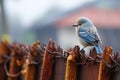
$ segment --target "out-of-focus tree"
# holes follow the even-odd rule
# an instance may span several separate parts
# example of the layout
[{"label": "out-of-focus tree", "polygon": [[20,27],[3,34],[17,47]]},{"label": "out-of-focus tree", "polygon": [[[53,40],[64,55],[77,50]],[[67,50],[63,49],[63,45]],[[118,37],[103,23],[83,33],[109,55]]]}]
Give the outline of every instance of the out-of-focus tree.
[{"label": "out-of-focus tree", "polygon": [[2,17],[1,21],[2,25],[1,24],[2,32],[1,38],[2,37],[1,39],[4,40],[8,40],[6,41],[11,42],[10,39],[10,37],[8,33],[7,21],[6,20],[5,8],[3,7],[5,7],[4,4],[4,0],[0,0],[0,4],[1,12],[1,19]]}]

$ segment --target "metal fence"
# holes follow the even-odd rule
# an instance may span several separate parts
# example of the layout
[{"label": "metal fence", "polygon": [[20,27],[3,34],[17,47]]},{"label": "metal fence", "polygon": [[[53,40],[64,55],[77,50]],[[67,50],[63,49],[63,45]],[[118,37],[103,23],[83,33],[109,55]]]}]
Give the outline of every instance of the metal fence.
[{"label": "metal fence", "polygon": [[113,53],[112,51],[112,47],[105,47],[103,52],[101,55],[97,55],[95,49],[91,50],[89,56],[85,54],[85,51],[80,51],[80,47],[79,46],[75,46],[75,47],[70,49],[66,51],[63,51],[63,49],[56,45],[56,43],[54,41],[50,40],[46,46],[46,44],[42,44],[39,42],[38,41],[32,44],[33,45],[28,45],[17,43],[10,44],[6,42],[0,42],[0,80],[119,80],[120,78],[120,57],[119,53]]}]

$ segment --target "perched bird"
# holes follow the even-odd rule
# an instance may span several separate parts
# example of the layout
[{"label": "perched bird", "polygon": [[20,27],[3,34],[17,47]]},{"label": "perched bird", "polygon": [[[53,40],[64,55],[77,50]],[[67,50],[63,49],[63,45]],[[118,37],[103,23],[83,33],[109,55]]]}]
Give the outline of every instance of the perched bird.
[{"label": "perched bird", "polygon": [[84,46],[84,48],[83,49],[87,47],[88,46],[92,46],[90,47],[94,46],[98,54],[101,54],[102,52],[102,50],[100,46],[100,42],[102,45],[102,41],[98,33],[96,28],[91,20],[85,17],[80,17],[77,21],[73,26],[76,28],[76,32],[82,46]]}]

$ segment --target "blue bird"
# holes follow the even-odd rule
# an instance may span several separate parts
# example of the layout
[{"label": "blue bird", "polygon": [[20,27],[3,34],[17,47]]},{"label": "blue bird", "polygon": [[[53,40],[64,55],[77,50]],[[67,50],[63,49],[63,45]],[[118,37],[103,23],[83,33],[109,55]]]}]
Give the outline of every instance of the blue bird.
[{"label": "blue bird", "polygon": [[82,46],[84,46],[85,49],[87,46],[94,46],[98,54],[101,54],[102,52],[102,50],[100,46],[100,42],[102,45],[102,41],[98,33],[96,28],[90,19],[89,19],[85,17],[81,17],[77,20],[76,24],[72,25],[76,28],[76,32]]}]

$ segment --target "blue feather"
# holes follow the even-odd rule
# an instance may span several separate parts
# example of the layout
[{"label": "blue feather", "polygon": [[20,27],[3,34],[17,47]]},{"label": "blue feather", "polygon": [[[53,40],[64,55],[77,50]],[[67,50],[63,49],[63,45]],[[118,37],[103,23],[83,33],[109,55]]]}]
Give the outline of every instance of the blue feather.
[{"label": "blue feather", "polygon": [[80,28],[79,31],[79,36],[86,42],[95,46],[95,48],[98,54],[101,54],[102,53],[102,49],[101,48],[98,44],[100,43],[98,42],[99,40],[97,35],[90,32],[88,32],[87,33],[86,28]]},{"label": "blue feather", "polygon": [[97,52],[97,54],[102,54],[102,50],[100,46],[98,45],[96,45],[95,48]]},{"label": "blue feather", "polygon": [[81,28],[79,31],[79,35],[82,39],[88,43],[92,43],[91,44],[95,42],[97,39],[98,41],[98,36],[95,34],[88,32],[87,32],[85,28]]}]

